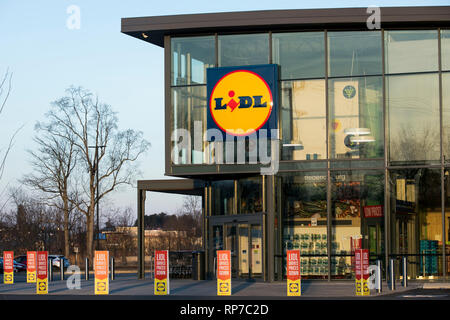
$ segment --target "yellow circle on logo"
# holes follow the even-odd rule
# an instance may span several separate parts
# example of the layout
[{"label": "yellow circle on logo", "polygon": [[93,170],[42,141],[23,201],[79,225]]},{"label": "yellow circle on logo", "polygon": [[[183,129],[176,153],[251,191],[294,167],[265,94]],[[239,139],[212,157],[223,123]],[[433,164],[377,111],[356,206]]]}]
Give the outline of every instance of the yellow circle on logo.
[{"label": "yellow circle on logo", "polygon": [[269,118],[272,111],[273,103],[273,97],[270,88],[265,80],[259,75],[251,71],[245,70],[237,70],[229,73],[222,77],[216,84],[211,93],[209,104],[210,113],[214,121],[219,128],[229,134],[239,136],[245,136],[255,132],[265,125]]}]

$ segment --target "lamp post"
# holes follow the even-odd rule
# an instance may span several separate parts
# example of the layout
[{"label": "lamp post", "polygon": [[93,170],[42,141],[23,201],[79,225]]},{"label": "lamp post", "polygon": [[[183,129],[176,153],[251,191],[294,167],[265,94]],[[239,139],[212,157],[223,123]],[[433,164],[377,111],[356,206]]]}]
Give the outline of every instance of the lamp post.
[{"label": "lamp post", "polygon": [[98,154],[98,148],[104,148],[107,146],[103,145],[97,146],[98,145],[94,146],[88,146],[88,148],[95,148],[95,163],[96,181],[96,205],[97,225],[97,230],[96,234],[97,240],[97,249],[99,249],[100,248],[99,243],[99,176],[98,171],[99,173],[99,167],[98,163],[99,159]]}]

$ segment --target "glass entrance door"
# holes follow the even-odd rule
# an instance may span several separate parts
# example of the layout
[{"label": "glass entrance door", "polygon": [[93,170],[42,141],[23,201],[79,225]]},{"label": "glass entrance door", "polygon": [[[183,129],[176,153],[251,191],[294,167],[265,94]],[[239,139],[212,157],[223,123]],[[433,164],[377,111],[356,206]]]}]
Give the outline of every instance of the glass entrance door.
[{"label": "glass entrance door", "polygon": [[232,263],[232,278],[255,278],[262,277],[263,273],[262,266],[263,253],[262,252],[262,230],[261,225],[257,225],[241,223],[228,223],[223,225],[224,231],[224,238],[225,250],[230,250]]}]

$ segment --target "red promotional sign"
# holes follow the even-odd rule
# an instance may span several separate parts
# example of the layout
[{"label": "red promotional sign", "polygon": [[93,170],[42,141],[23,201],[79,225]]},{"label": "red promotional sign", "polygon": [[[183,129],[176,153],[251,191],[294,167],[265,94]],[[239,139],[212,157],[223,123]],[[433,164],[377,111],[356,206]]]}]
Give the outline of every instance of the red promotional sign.
[{"label": "red promotional sign", "polygon": [[155,278],[159,280],[163,280],[168,278],[168,272],[167,268],[168,264],[168,252],[165,250],[161,251],[155,251]]},{"label": "red promotional sign", "polygon": [[27,254],[27,270],[28,272],[32,272],[36,271],[36,251],[28,251]]},{"label": "red promotional sign", "polygon": [[374,205],[372,206],[365,206],[364,209],[364,217],[367,218],[377,218],[382,217],[384,216],[383,211],[383,206],[381,205]]},{"label": "red promotional sign", "polygon": [[221,251],[217,251],[217,278],[221,280],[227,280],[231,278],[231,254],[229,250],[219,250]]},{"label": "red promotional sign", "polygon": [[300,279],[300,251],[298,250],[287,250],[287,279],[294,281]]},{"label": "red promotional sign", "polygon": [[40,251],[38,252],[37,253],[37,278],[40,279],[47,279],[47,275],[48,269],[47,271],[48,257],[48,252],[46,251]]},{"label": "red promotional sign", "polygon": [[14,255],[13,251],[5,251],[3,255],[3,268],[5,273],[10,273],[14,272]]},{"label": "red promotional sign", "polygon": [[369,253],[368,249],[356,249],[355,252],[355,272],[356,280],[360,280],[363,279],[367,280],[369,277],[369,269],[368,271],[369,263]]}]

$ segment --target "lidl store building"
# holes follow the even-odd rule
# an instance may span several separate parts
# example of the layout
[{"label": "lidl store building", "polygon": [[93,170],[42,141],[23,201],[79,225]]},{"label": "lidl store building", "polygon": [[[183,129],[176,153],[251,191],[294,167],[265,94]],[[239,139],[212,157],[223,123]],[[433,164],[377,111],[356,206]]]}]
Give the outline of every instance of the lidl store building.
[{"label": "lidl store building", "polygon": [[165,106],[151,105],[155,112],[165,112],[165,175],[180,179],[138,181],[139,275],[143,278],[145,255],[143,221],[145,201],[151,202],[153,191],[202,196],[202,214],[204,260],[207,277],[214,278],[215,252],[220,249],[231,250],[233,277],[273,281],[285,279],[286,249],[300,249],[302,278],[332,280],[354,278],[354,250],[361,247],[369,250],[371,263],[381,259],[384,273],[389,260],[395,258],[398,278],[403,256],[408,258],[408,273],[411,279],[446,279],[450,270],[450,7],[393,7],[380,9],[380,29],[373,22],[375,17],[363,8],[257,11],[128,18],[122,19],[122,32],[164,49]]}]

